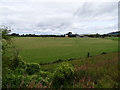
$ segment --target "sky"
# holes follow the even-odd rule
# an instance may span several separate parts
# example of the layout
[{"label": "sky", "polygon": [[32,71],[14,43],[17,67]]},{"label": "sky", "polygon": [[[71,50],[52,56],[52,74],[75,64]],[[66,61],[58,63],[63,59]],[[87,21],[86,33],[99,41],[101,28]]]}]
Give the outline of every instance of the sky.
[{"label": "sky", "polygon": [[10,27],[11,27],[12,31],[11,33],[26,34],[30,34],[28,33],[35,34],[39,34],[43,35],[48,34],[53,34],[58,35],[65,34],[69,32],[73,32],[75,34],[93,34],[97,33],[102,34],[111,32],[118,31],[118,0],[109,0],[105,2],[105,0],[100,0],[100,2],[99,2],[96,0],[50,0],[0,0],[0,25],[4,25]]}]

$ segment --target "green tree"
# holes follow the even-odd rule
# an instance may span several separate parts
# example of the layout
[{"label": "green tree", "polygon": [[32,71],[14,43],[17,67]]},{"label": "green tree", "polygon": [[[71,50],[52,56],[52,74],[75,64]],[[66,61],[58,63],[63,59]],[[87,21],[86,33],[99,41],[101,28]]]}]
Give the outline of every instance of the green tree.
[{"label": "green tree", "polygon": [[7,27],[2,25],[0,27],[0,31],[2,34],[2,39],[3,39],[7,40],[11,38],[7,35],[12,31]]},{"label": "green tree", "polygon": [[72,32],[69,32],[65,35],[72,35]]}]

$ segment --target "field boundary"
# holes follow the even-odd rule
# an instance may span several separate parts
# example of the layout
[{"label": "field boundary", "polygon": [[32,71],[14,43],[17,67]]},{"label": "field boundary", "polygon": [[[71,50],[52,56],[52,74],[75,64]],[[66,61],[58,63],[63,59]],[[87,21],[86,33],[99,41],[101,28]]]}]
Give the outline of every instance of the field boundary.
[{"label": "field boundary", "polygon": [[[82,59],[82,58],[71,58],[67,60],[65,60],[59,59],[55,61],[47,63],[41,63],[38,65],[46,65],[58,63],[62,62],[71,61],[75,60]],[[84,58],[87,58],[96,56],[101,55],[112,53],[117,53],[115,52],[102,52],[101,54],[90,56],[86,55],[86,57],[82,57]],[[119,52],[118,51],[118,53],[119,53]]]}]

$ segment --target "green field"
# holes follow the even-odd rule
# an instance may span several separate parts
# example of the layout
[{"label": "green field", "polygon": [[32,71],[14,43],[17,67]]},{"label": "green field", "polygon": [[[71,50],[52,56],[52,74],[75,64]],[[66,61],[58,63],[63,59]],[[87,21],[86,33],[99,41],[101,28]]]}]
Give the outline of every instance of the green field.
[{"label": "green field", "polygon": [[33,63],[31,62],[38,63],[46,63],[55,61],[59,59],[66,60],[71,59],[75,59],[80,58],[87,57],[87,53],[89,52],[91,57],[92,56],[93,56],[101,54],[103,52],[114,52],[118,51],[118,42],[119,41],[110,39],[92,38],[63,38],[45,37],[17,37],[19,38],[14,38],[14,42],[16,46],[19,50],[20,55],[22,56],[23,60],[29,63]]}]

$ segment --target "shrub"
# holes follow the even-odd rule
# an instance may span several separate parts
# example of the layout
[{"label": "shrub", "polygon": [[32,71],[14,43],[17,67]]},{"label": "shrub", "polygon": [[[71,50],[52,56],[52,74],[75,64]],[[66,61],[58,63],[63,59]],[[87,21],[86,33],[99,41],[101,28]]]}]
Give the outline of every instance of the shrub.
[{"label": "shrub", "polygon": [[27,74],[31,75],[39,72],[40,70],[40,65],[38,64],[33,63],[31,64],[27,64],[27,66],[26,70]]},{"label": "shrub", "polygon": [[25,69],[26,69],[27,65],[27,63],[21,60],[20,61],[18,67]]},{"label": "shrub", "polygon": [[17,68],[21,59],[20,60],[19,56],[15,55],[15,56],[12,61],[12,69],[13,69]]},{"label": "shrub", "polygon": [[19,88],[23,75],[16,74],[14,70],[14,72],[11,70],[7,68],[5,69],[4,70],[8,73],[4,74],[4,76],[2,78],[2,87],[5,88]]},{"label": "shrub", "polygon": [[17,49],[15,47],[12,42],[10,44],[10,42],[3,39],[2,42],[2,62],[3,60],[2,65],[3,69],[5,67],[11,68],[9,69],[14,69],[18,67],[20,60],[21,62],[21,57],[17,54],[19,54]]},{"label": "shrub", "polygon": [[[41,71],[36,75],[39,75],[37,76],[41,78],[41,76],[44,80],[43,81],[51,82],[54,75],[53,73],[45,71]],[[46,83],[45,82],[45,84],[46,84]]]},{"label": "shrub", "polygon": [[41,71],[40,71],[38,75],[39,75],[44,78],[46,78],[50,73],[51,72]]},{"label": "shrub", "polygon": [[49,81],[48,77],[44,78],[42,77],[38,74],[39,75],[26,75],[28,76],[25,75],[22,80],[21,83],[20,87],[23,88],[42,88],[47,87],[45,88],[50,88],[52,83],[50,82],[52,81]]},{"label": "shrub", "polygon": [[13,73],[16,75],[24,75],[25,73],[25,69],[23,69],[19,67],[17,67],[14,71],[13,69]]},{"label": "shrub", "polygon": [[9,42],[4,39],[2,39],[2,51],[1,49],[2,53],[1,51],[2,55],[2,68],[10,67],[12,58],[13,58],[13,50],[12,46]]},{"label": "shrub", "polygon": [[53,86],[56,87],[61,87],[62,86],[67,87],[69,83],[70,86],[70,81],[72,80],[74,73],[73,66],[71,64],[64,62],[65,63],[61,63],[57,68],[54,73],[53,80]]},{"label": "shrub", "polygon": [[25,69],[26,69],[27,65],[26,62],[23,61],[19,55],[15,56],[14,55],[14,59],[11,61],[11,65],[12,64],[10,68],[13,70],[14,70],[18,67]]}]

